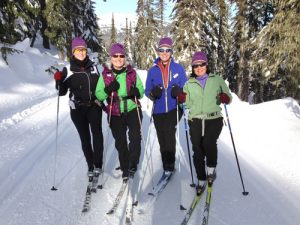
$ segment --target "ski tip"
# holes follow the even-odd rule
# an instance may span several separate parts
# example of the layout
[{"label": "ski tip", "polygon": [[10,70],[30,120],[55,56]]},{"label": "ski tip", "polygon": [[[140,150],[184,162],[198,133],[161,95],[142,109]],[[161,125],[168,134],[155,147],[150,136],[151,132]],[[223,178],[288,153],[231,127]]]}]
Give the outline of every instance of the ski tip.
[{"label": "ski tip", "polygon": [[136,206],[138,205],[138,201],[134,201],[136,202],[132,202],[134,203],[131,205]]},{"label": "ski tip", "polygon": [[244,191],[241,193],[245,196],[247,196],[249,193],[250,192]]},{"label": "ski tip", "polygon": [[57,191],[58,189],[53,186],[52,185],[51,191]]},{"label": "ski tip", "polygon": [[114,210],[111,210],[109,211],[105,214],[110,215],[114,213]]},{"label": "ski tip", "polygon": [[193,187],[193,189],[196,185],[193,183],[189,185],[191,186],[189,187]]},{"label": "ski tip", "polygon": [[82,208],[82,213],[85,213],[89,211],[89,209],[88,208],[84,208],[83,210]]},{"label": "ski tip", "polygon": [[182,205],[180,205],[180,210],[186,210],[186,208]]},{"label": "ski tip", "polygon": [[123,180],[122,178],[122,183],[124,183],[124,184],[128,183],[129,178],[124,178]]},{"label": "ski tip", "polygon": [[150,192],[149,191],[148,195],[153,196],[154,196],[154,193]]}]

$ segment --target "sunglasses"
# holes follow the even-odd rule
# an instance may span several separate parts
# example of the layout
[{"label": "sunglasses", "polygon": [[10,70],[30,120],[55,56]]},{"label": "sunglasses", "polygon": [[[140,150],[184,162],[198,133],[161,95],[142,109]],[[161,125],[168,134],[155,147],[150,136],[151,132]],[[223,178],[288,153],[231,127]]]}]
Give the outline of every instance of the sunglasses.
[{"label": "sunglasses", "polygon": [[114,55],[111,57],[116,58],[125,58],[125,55]]},{"label": "sunglasses", "polygon": [[199,67],[203,67],[207,65],[206,61],[205,63],[204,61],[203,63],[192,65],[193,70],[194,69]]},{"label": "sunglasses", "polygon": [[83,48],[78,48],[74,50],[74,53],[78,53],[77,54],[81,52],[84,53],[88,52],[87,51],[87,49]]},{"label": "sunglasses", "polygon": [[160,48],[159,47],[158,52],[163,53],[164,52],[168,53],[172,52],[172,49],[168,48]]}]

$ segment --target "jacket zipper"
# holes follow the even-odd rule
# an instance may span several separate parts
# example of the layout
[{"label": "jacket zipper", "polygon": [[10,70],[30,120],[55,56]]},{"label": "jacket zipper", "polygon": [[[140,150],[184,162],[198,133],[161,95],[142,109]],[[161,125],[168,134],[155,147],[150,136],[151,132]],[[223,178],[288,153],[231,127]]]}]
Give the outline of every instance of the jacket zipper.
[{"label": "jacket zipper", "polygon": [[166,110],[166,114],[168,111],[168,106],[167,102],[168,104],[167,92],[167,88],[163,90],[165,90],[165,100]]},{"label": "jacket zipper", "polygon": [[91,87],[90,79],[89,75],[85,72],[86,75],[88,80],[88,88],[89,98],[90,102],[92,100],[91,95],[91,89],[90,85]]}]

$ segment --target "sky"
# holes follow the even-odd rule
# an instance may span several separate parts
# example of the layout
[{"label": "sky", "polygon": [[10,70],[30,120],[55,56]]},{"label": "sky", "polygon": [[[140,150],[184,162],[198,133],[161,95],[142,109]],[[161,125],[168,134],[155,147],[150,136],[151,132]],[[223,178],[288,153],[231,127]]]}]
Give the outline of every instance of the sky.
[{"label": "sky", "polygon": [[[105,157],[104,177],[100,182],[104,187],[92,196],[91,211],[85,214],[81,213],[87,182],[87,168],[82,152],[78,135],[69,115],[68,95],[58,98],[54,85],[53,76],[44,71],[52,65],[61,68],[65,66],[69,67],[69,63],[59,60],[57,52],[28,47],[31,41],[26,40],[11,47],[23,51],[8,56],[8,65],[0,58],[0,216],[0,225],[119,225],[124,224],[124,214],[126,206],[126,194],[123,198],[114,216],[107,214],[122,183],[120,171],[114,169],[119,165],[113,139],[104,113],[102,126],[104,135]],[[240,101],[234,93],[233,103],[227,106],[230,122],[243,179],[248,196],[244,196],[235,158],[228,126],[224,126],[218,142],[219,151],[216,182],[214,182],[209,220],[209,225],[291,225],[300,224],[300,150],[300,106],[293,98],[286,98],[254,105]],[[195,192],[190,186],[191,178],[184,124],[182,119],[179,125],[179,138],[177,142],[176,171],[166,188],[144,215],[136,212],[149,201],[149,193],[162,174],[162,166],[156,134],[153,123],[150,123],[151,103],[145,96],[141,101],[143,114],[143,137],[142,152],[138,171],[135,177],[133,192],[141,184],[140,192],[136,195],[140,204],[134,210],[134,225],[179,225],[183,219],[185,211],[179,211],[180,203],[187,208],[190,204]],[[202,219],[204,204],[204,196],[191,218],[189,225],[198,225]],[[145,170],[145,150],[151,155],[153,171]],[[145,82],[147,71],[138,70],[141,79]],[[53,185],[58,191],[50,190]],[[57,118],[57,107],[60,111]]]},{"label": "sky", "polygon": [[[125,28],[126,20],[127,17],[129,22],[130,20],[134,26],[136,20],[136,16],[137,0],[106,0],[106,2],[105,2],[101,0],[97,0],[96,3],[96,13],[100,19],[99,23],[101,27],[105,27],[109,26],[110,28],[112,17],[112,13],[114,13],[114,17],[116,26]],[[172,8],[173,3],[167,2],[165,15],[167,16],[170,15]]]}]

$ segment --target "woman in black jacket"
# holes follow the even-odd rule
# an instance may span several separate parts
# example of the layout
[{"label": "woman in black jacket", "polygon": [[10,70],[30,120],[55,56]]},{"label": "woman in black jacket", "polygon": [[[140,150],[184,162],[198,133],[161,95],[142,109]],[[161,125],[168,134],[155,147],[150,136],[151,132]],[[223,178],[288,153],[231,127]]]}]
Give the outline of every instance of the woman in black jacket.
[{"label": "woman in black jacket", "polygon": [[95,91],[99,76],[96,67],[87,55],[87,46],[85,41],[82,38],[78,37],[72,40],[72,57],[70,61],[70,69],[72,73],[68,76],[67,68],[64,68],[62,72],[58,71],[54,75],[56,82],[56,87],[59,91],[60,96],[65,95],[69,89],[69,102],[71,118],[79,134],[83,151],[88,167],[88,176],[93,176],[93,173],[101,173],[102,169],[103,151],[102,117],[102,111],[100,102],[95,97]]}]

